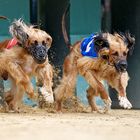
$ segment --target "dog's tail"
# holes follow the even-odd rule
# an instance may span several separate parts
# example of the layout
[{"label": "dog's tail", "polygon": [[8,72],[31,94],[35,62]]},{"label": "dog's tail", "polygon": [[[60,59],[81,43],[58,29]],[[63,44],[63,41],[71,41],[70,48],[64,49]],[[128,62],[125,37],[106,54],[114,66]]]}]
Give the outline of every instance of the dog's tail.
[{"label": "dog's tail", "polygon": [[69,5],[67,5],[65,10],[64,11],[62,18],[62,31],[64,39],[65,42],[67,47],[71,49],[71,45],[72,46],[69,39],[66,29],[65,18],[68,12],[70,7],[70,3],[67,4]]},{"label": "dog's tail", "polygon": [[9,19],[5,16],[0,16],[0,19],[7,20]]}]

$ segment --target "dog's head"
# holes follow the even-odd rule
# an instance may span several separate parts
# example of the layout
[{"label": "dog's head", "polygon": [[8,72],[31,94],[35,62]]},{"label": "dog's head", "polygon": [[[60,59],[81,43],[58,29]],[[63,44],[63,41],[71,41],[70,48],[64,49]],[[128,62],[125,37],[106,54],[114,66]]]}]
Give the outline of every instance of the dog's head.
[{"label": "dog's head", "polygon": [[34,26],[29,26],[24,23],[20,18],[19,20],[15,20],[10,27],[10,32],[14,38],[15,37],[17,39],[19,44],[28,51],[28,53],[32,55],[33,59],[39,64],[41,64],[45,62],[46,61],[48,49],[51,47],[52,40],[51,36],[44,31],[39,29],[34,28]]},{"label": "dog's head", "polygon": [[130,33],[126,32],[128,33],[122,34],[114,33],[113,35],[108,33],[104,33],[99,36],[98,35],[95,41],[95,44],[97,49],[96,49],[99,55],[100,56],[104,59],[108,61],[110,65],[116,66],[115,67],[118,72],[125,72],[127,69],[127,57],[128,53],[131,54],[132,54],[134,47],[135,41],[134,37],[131,37]]}]

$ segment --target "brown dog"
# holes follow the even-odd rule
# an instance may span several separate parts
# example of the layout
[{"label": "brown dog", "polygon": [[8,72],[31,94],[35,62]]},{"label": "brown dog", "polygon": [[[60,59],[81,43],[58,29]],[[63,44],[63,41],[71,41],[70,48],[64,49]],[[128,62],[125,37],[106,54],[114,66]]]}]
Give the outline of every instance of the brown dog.
[{"label": "brown dog", "polygon": [[46,101],[52,102],[54,101],[53,97],[52,86],[52,78],[53,76],[52,71],[53,73],[52,67],[49,63],[48,60],[48,56],[47,54],[48,50],[51,46],[52,40],[51,36],[44,31],[37,29],[32,26],[28,26],[21,20],[15,20],[10,27],[10,31],[12,35],[17,41],[16,45],[15,45],[12,49],[10,45],[13,41],[6,40],[0,43],[0,72],[1,76],[7,79],[7,74],[12,83],[11,86],[12,86],[10,90],[6,93],[5,94],[5,100],[6,100],[8,104],[10,109],[17,110],[19,106],[24,92],[28,92],[27,93],[31,98],[33,98],[34,94],[34,92],[30,79],[32,76],[36,76],[38,82],[40,86],[41,84],[41,91]]},{"label": "brown dog", "polygon": [[[93,100],[94,96],[100,95],[105,104],[105,112],[108,111],[111,105],[111,101],[102,83],[101,82],[102,80],[106,80],[108,84],[114,88],[115,88],[118,93],[118,97],[120,106],[124,108],[129,109],[133,106],[131,104],[128,100],[126,96],[126,88],[128,83],[129,77],[127,71],[126,72],[127,66],[127,56],[128,52],[132,52],[133,47],[135,40],[133,37],[132,38],[128,32],[124,35],[116,33],[115,34],[103,33],[94,35],[92,39],[92,43],[94,43],[94,48],[90,48],[90,45],[88,44],[86,50],[88,53],[88,49],[94,49],[98,56],[93,58],[86,56],[83,55],[81,49],[82,43],[83,45],[83,40],[77,42],[73,45],[68,45],[70,44],[68,39],[64,25],[64,21],[62,21],[63,25],[62,29],[66,44],[70,47],[70,52],[66,58],[65,57],[63,68],[63,76],[61,82],[60,80],[60,84],[55,90],[55,97],[58,111],[61,111],[61,105],[64,98],[73,95],[73,94],[75,90],[76,80],[76,76],[79,74],[83,76],[89,84],[89,88],[87,90],[87,98],[90,105],[92,109],[92,111],[99,111],[94,101]],[[65,13],[64,12],[63,19],[64,20]]]}]

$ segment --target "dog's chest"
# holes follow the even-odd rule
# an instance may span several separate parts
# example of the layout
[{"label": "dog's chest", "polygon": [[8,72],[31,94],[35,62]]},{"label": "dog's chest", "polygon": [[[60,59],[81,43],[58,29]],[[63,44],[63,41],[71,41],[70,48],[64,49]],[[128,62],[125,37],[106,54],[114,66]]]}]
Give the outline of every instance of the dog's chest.
[{"label": "dog's chest", "polygon": [[105,65],[103,66],[101,66],[99,70],[99,74],[98,75],[100,79],[105,80],[112,78],[113,78],[113,75],[116,75],[116,71],[114,67],[113,66]]},{"label": "dog's chest", "polygon": [[95,74],[97,78],[97,79],[101,80],[105,80],[109,78],[107,77],[109,77],[113,74],[111,73],[116,73],[116,71],[114,67],[113,66],[109,66],[107,62],[103,61],[99,61],[101,60],[97,61],[97,64],[96,62],[93,69]]},{"label": "dog's chest", "polygon": [[30,74],[34,73],[35,69],[36,69],[37,65],[35,65],[35,63],[33,59],[31,58],[33,57],[26,59],[26,61],[23,61],[22,67],[25,72],[25,73]]},{"label": "dog's chest", "polygon": [[26,66],[25,64],[23,68],[26,73],[29,74],[33,71],[33,69],[30,64],[26,64]]}]

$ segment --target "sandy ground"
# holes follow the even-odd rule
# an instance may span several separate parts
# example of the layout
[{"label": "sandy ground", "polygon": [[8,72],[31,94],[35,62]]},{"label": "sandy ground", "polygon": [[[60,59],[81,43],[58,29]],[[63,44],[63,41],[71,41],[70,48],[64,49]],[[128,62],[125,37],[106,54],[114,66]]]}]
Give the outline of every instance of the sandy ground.
[{"label": "sandy ground", "polygon": [[64,114],[49,113],[42,111],[31,113],[18,113],[20,114],[12,113],[0,113],[0,140],[23,140],[27,139],[34,140],[112,140],[110,139],[117,140],[115,139],[124,140],[139,140],[140,138],[140,110],[110,110],[112,111],[108,114],[88,113],[62,113]]}]

